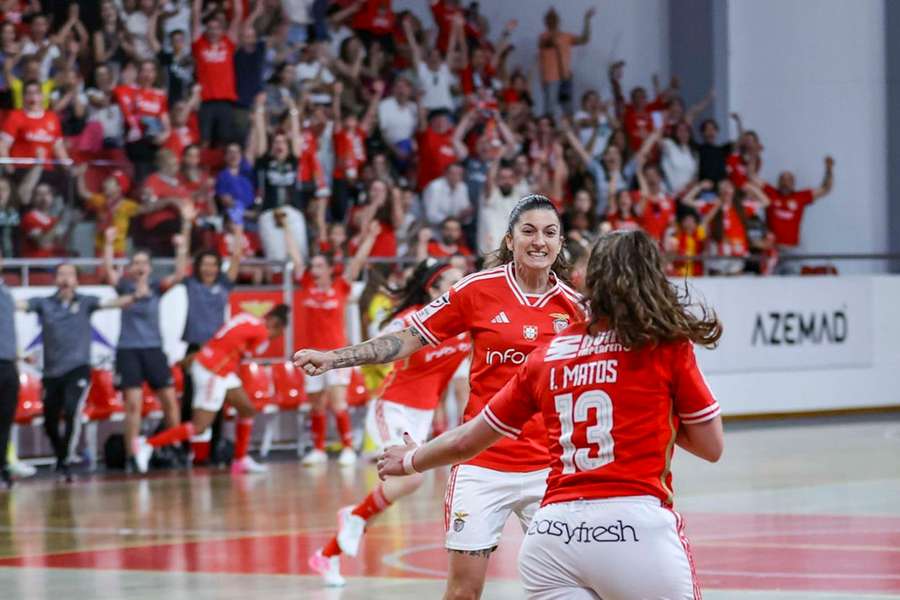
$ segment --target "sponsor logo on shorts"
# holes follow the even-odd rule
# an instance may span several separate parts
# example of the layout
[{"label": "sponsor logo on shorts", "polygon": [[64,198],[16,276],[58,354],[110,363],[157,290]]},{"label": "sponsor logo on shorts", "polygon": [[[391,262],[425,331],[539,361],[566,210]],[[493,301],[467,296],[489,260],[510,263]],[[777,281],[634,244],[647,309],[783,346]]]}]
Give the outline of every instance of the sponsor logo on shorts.
[{"label": "sponsor logo on shorts", "polygon": [[454,511],[453,530],[456,532],[460,532],[464,529],[465,525],[465,519],[470,515],[463,511]]},{"label": "sponsor logo on shorts", "polygon": [[534,519],[531,523],[526,535],[544,535],[561,538],[567,546],[572,543],[610,543],[639,542],[634,526],[625,524],[620,519],[611,525],[590,525],[584,522],[574,526],[568,522],[549,519]]}]

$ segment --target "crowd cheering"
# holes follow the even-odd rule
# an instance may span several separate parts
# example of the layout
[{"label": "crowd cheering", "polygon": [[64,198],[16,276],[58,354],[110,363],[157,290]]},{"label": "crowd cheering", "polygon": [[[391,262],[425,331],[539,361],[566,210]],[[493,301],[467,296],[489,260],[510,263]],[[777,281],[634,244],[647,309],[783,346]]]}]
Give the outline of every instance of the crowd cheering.
[{"label": "crowd cheering", "polygon": [[[590,41],[593,10],[586,11],[580,33],[567,33],[552,7],[544,15],[545,29],[535,40],[536,70],[510,63],[515,20],[499,26],[457,0],[430,0],[431,22],[393,9],[391,0],[241,0],[229,3],[197,0],[103,0],[91,14],[82,14],[78,4],[44,6],[37,0],[6,1],[0,28],[0,160],[0,251],[6,256],[40,258],[72,255],[73,224],[85,220],[96,221],[98,257],[109,235],[117,256],[140,246],[156,256],[173,256],[185,220],[191,221],[190,248],[282,260],[288,258],[283,230],[289,228],[305,259],[323,252],[338,260],[354,255],[374,220],[381,226],[369,254],[374,258],[476,257],[498,249],[512,205],[529,192],[546,195],[564,212],[570,258],[584,259],[592,242],[602,231],[642,227],[672,256],[671,275],[770,273],[783,253],[797,247],[804,208],[832,189],[833,159],[825,158],[825,177],[815,189],[798,189],[793,174],[785,170],[773,185],[759,178],[764,146],[735,113],[736,140],[722,140],[719,122],[697,119],[714,100],[712,93],[692,105],[682,98],[678,79],[623,90],[624,61],[607,66],[610,95],[589,88],[576,97],[571,48]],[[271,272],[246,270],[240,278],[256,282],[272,279]]]}]

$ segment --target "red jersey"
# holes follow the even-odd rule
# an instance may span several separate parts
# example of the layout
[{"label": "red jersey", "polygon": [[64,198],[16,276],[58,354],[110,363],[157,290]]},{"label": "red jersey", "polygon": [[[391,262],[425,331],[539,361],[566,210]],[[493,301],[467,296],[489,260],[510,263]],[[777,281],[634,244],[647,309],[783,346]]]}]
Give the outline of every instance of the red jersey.
[{"label": "red jersey", "polygon": [[223,376],[237,372],[241,361],[244,357],[263,354],[268,346],[268,331],[264,320],[246,313],[241,313],[229,319],[201,349],[198,354],[196,360],[204,367],[214,374]]},{"label": "red jersey", "polygon": [[300,182],[306,183],[313,182],[320,188],[325,185],[324,171],[318,158],[318,145],[316,136],[313,131],[307,128],[301,131],[301,144],[302,148],[300,156],[298,158],[298,168],[297,177]]},{"label": "red jersey", "polygon": [[458,15],[463,15],[463,10],[458,6],[449,5],[445,0],[439,0],[431,4],[431,9],[434,21],[439,29],[436,45],[442,55],[446,55],[449,45],[449,40],[452,28],[453,19]]},{"label": "red jersey", "polygon": [[347,129],[342,127],[333,134],[335,163],[333,174],[333,179],[357,179],[361,168],[366,160],[365,140],[368,134],[361,128]]},{"label": "red jersey", "polygon": [[633,216],[620,217],[617,213],[608,213],[606,219],[613,231],[624,230],[636,230],[641,229],[641,225],[637,218]]},{"label": "red jersey", "polygon": [[195,40],[192,47],[192,53],[195,61],[196,79],[202,85],[201,96],[203,101],[237,101],[234,66],[235,43],[225,35],[216,43],[212,43],[204,34]]},{"label": "red jersey", "polygon": [[[463,419],[468,420],[478,415],[493,396],[514,374],[530,352],[570,324],[583,318],[579,295],[554,277],[551,289],[541,296],[527,297],[516,282],[512,265],[508,264],[500,267],[475,273],[457,282],[450,291],[411,316],[411,320],[429,343],[434,346],[463,332],[472,334],[473,349],[470,381],[471,391]],[[525,432],[519,440],[503,440],[471,460],[466,464],[507,472],[526,472],[546,468],[549,461],[546,447],[544,426],[540,417],[535,417],[523,428]]]},{"label": "red jersey", "polygon": [[[640,216],[640,225],[646,232],[658,242],[662,241],[666,231],[673,222],[675,211],[675,204],[674,199],[670,196],[662,193],[653,197],[649,197]],[[638,191],[636,200],[639,200],[640,193]]]},{"label": "red jersey", "polygon": [[347,302],[351,292],[351,285],[342,277],[333,278],[331,286],[324,290],[319,288],[307,270],[300,280],[294,296],[294,307],[295,321],[294,340],[298,347],[325,351],[340,348],[347,345],[345,317]]},{"label": "red jersey", "polygon": [[783,195],[775,188],[766,184],[764,191],[771,202],[766,211],[766,217],[767,225],[774,235],[777,245],[796,246],[799,242],[800,225],[805,208],[815,200],[814,193],[810,189],[795,191],[787,195]]},{"label": "red jersey", "polygon": [[487,64],[482,71],[475,71],[471,65],[467,65],[466,67],[458,72],[458,75],[462,90],[465,95],[469,95],[474,93],[483,88],[492,88],[492,82],[496,72]]},{"label": "red jersey", "polygon": [[[472,346],[468,332],[455,336],[451,336],[434,348],[424,348],[405,359],[395,362],[391,371],[382,384],[379,395],[382,399],[420,410],[434,410],[440,401],[443,393],[460,364],[470,353]],[[404,311],[387,327],[385,331],[399,331],[413,325],[411,315],[423,307],[419,306]]]},{"label": "red jersey", "polygon": [[149,117],[159,119],[168,112],[167,95],[163,90],[152,88],[136,88],[126,102],[120,102],[120,107],[126,121],[130,127],[136,127],[144,132],[141,122],[142,117]]},{"label": "red jersey", "polygon": [[[722,241],[718,243],[718,254],[726,256],[745,256],[749,251],[749,243],[744,224],[737,210],[733,204],[722,207]],[[704,215],[714,208],[713,204],[708,203],[701,206],[700,212]]]},{"label": "red jersey", "polygon": [[194,130],[187,125],[182,127],[173,127],[169,135],[163,144],[163,146],[171,151],[180,159],[188,146],[199,143],[199,137]]},{"label": "red jersey", "polygon": [[44,258],[53,257],[56,252],[56,248],[52,247],[45,247],[38,243],[33,236],[37,234],[42,236],[50,232],[58,224],[58,219],[50,216],[38,210],[29,210],[24,216],[21,221],[22,239],[22,256],[28,258]]},{"label": "red jersey", "polygon": [[362,7],[356,11],[351,22],[351,28],[355,30],[361,30],[370,32],[376,35],[386,35],[391,33],[394,27],[395,17],[392,8],[392,0],[364,0]]},{"label": "red jersey", "polygon": [[692,345],[689,341],[667,342],[634,350],[621,346],[612,330],[589,336],[586,323],[578,323],[557,336],[549,343],[531,354],[526,363],[492,400],[482,413],[487,423],[499,433],[514,440],[524,435],[523,430],[535,413],[543,414],[551,458],[551,470],[542,504],[627,496],[651,495],[672,506],[673,492],[670,465],[679,423],[694,424],[714,419],[721,411],[696,362]]},{"label": "red jersey", "polygon": [[[726,171],[730,180],[737,189],[741,188],[748,182],[748,167],[743,157],[740,153],[731,153],[726,159]],[[761,168],[761,163],[757,168]]]},{"label": "red jersey", "polygon": [[655,129],[652,116],[653,112],[664,110],[667,104],[659,98],[645,105],[643,110],[637,110],[630,104],[626,105],[623,116],[623,125],[628,138],[630,148],[634,153],[639,150],[647,136]]},{"label": "red jersey", "polygon": [[417,135],[419,160],[417,184],[419,192],[423,191],[427,184],[443,175],[449,166],[458,160],[453,145],[453,129],[449,130],[443,134],[436,133],[429,127]]},{"label": "red jersey", "polygon": [[62,137],[60,121],[54,112],[47,110],[34,113],[20,109],[9,112],[3,124],[2,135],[11,145],[10,156],[14,158],[36,158],[38,149],[43,148],[45,157],[53,157],[53,147]]}]

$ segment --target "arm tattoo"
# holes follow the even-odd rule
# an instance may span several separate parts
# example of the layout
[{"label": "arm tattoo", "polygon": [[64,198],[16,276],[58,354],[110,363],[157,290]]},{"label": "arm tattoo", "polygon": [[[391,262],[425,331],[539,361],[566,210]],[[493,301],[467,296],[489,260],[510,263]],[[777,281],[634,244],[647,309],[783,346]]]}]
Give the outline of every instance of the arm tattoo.
[{"label": "arm tattoo", "polygon": [[429,342],[425,338],[423,334],[419,331],[417,327],[411,326],[408,330],[412,336],[420,342],[423,347],[429,345]]},{"label": "arm tattoo", "polygon": [[335,357],[334,368],[350,367],[365,364],[379,364],[391,361],[399,354],[403,346],[403,342],[397,334],[380,336],[359,344],[334,351]]}]

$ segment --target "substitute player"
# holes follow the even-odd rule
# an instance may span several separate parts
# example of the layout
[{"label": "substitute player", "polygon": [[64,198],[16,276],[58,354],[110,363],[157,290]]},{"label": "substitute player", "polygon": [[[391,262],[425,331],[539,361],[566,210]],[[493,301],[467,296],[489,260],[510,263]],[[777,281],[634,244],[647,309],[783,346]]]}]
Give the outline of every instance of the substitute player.
[{"label": "substitute player", "polygon": [[[354,346],[330,352],[302,350],[294,355],[295,365],[314,375],[336,368],[403,359],[427,344],[434,346],[465,331],[472,335],[471,391],[465,414],[466,421],[477,416],[485,404],[514,374],[532,350],[564,328],[583,317],[579,296],[559,278],[566,268],[561,253],[563,238],[560,217],[549,198],[532,194],[519,201],[510,214],[507,232],[496,257],[501,266],[472,274],[451,287],[450,291],[411,316],[412,326],[400,332],[386,334]],[[529,523],[544,493],[550,458],[543,441],[546,435],[542,421],[538,416],[527,424],[519,440],[506,440],[466,463],[453,468],[448,484],[445,506],[446,546],[450,552],[447,598],[479,598],[482,591],[490,556],[498,544],[506,520],[515,512],[524,528]]]},{"label": "substitute player", "polygon": [[[368,414],[366,428],[369,435],[382,449],[401,440],[404,433],[421,442],[427,440],[432,424],[434,412],[449,382],[462,361],[468,356],[472,346],[467,333],[446,339],[436,348],[420,351],[403,360],[397,361],[384,383]],[[342,508],[338,515],[339,531],[324,548],[320,548],[310,559],[311,568],[322,575],[327,586],[342,586],[344,581],[340,574],[340,554],[356,556],[367,523],[399,499],[415,492],[423,482],[423,476],[389,478],[379,485],[358,505]],[[398,305],[385,320],[388,324],[385,331],[400,331],[410,326],[412,314],[448,291],[463,275],[462,271],[433,259],[427,259],[417,265],[405,287],[400,291]]]},{"label": "substitute player", "polygon": [[192,421],[165,430],[149,439],[137,438],[134,455],[139,471],[145,474],[154,449],[187,440],[193,436],[202,434],[213,421],[226,400],[236,409],[238,414],[235,432],[234,458],[231,467],[232,474],[251,472],[266,472],[266,467],[254,461],[247,453],[251,436],[255,409],[243,389],[238,374],[239,363],[243,358],[264,352],[270,341],[281,336],[289,320],[289,308],[285,305],[277,305],[261,319],[245,312],[232,317],[200,351],[190,367],[195,386]]},{"label": "substitute player", "polygon": [[[371,222],[355,254],[340,275],[336,275],[331,255],[319,253],[311,257],[308,268],[288,226],[284,228],[286,248],[295,270],[294,274],[299,284],[295,301],[296,318],[295,337],[300,346],[328,350],[343,347],[347,342],[346,311],[352,283],[362,272],[380,230],[378,222]],[[355,465],[357,457],[352,447],[351,421],[347,407],[347,390],[352,372],[347,368],[305,377],[305,388],[311,403],[310,424],[314,447],[301,461],[306,466],[325,463],[326,406],[334,415],[343,446],[338,462],[343,466]]]},{"label": "substitute player", "polygon": [[666,278],[656,243],[643,231],[621,231],[603,236],[590,256],[587,283],[592,319],[570,327],[530,355],[526,363],[475,419],[419,448],[410,438],[405,447],[391,447],[379,461],[380,476],[412,474],[472,457],[502,439],[518,439],[534,414],[542,414],[547,427],[552,466],[545,497],[528,530],[519,556],[519,569],[528,597],[537,600],[620,600],[645,598],[696,599],[701,598],[681,517],[672,510],[673,496],[671,461],[674,444],[708,461],[716,462],[722,453],[723,439],[719,405],[708,388],[694,356],[693,343],[712,347],[721,336],[721,324],[706,308],[697,316]]}]

